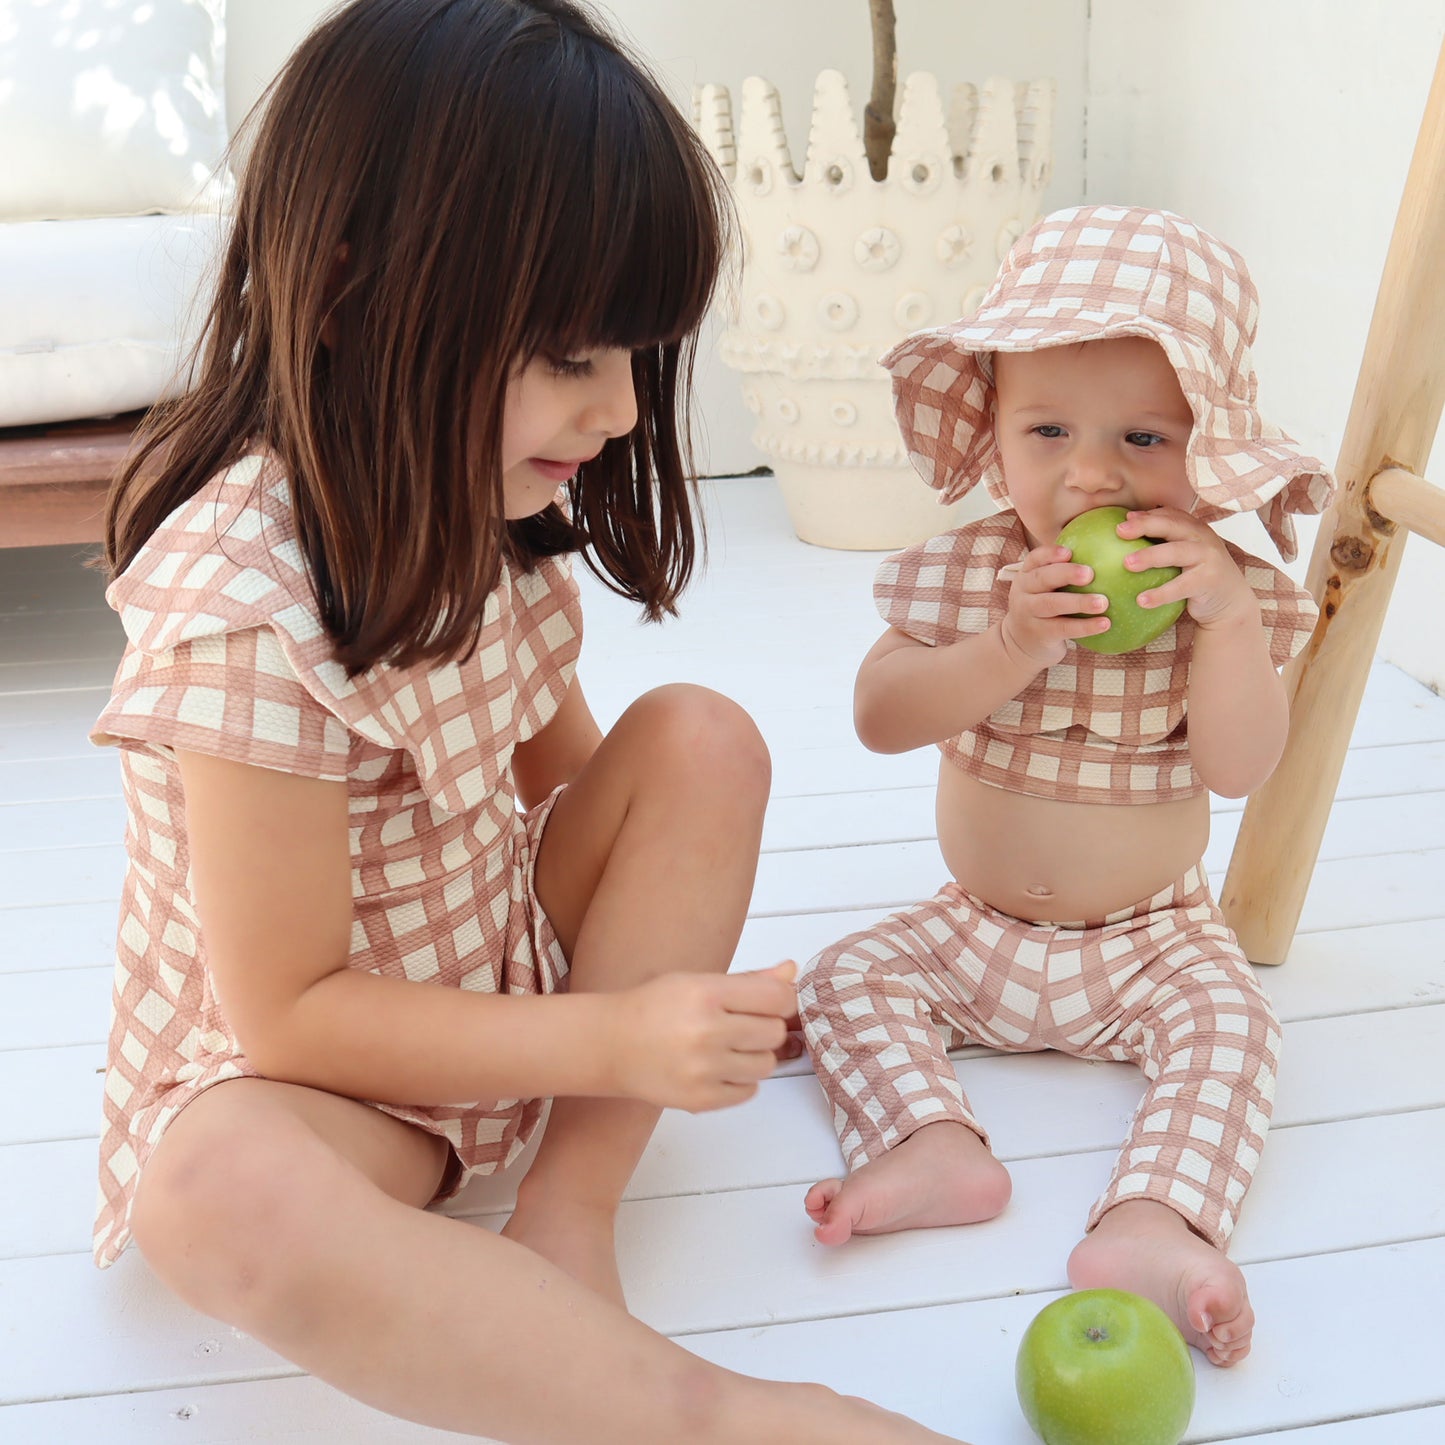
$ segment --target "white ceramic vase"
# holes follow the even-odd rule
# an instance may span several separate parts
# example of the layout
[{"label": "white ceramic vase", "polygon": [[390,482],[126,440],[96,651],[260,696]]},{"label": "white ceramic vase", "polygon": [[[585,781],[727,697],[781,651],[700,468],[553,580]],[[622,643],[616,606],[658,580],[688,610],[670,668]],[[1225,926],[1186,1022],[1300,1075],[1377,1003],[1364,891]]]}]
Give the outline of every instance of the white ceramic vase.
[{"label": "white ceramic vase", "polygon": [[818,76],[806,161],[800,177],[792,163],[775,87],[757,76],[745,81],[736,126],[729,92],[721,85],[701,86],[694,96],[694,124],[732,186],[742,229],[743,265],[721,345],[722,359],[741,374],[744,402],[757,419],[754,438],[775,472],[797,534],[803,541],[834,548],[892,551],[984,514],[990,504],[972,497],[946,509],[910,465],[894,421],[890,380],[876,358],[910,332],[958,318],[974,309],[1014,239],[1036,219],[1050,170],[1053,82],[991,79],[981,88],[959,84],[946,113],[934,75],[913,73],[904,85],[887,177],[872,180],[844,77],[834,70]]}]

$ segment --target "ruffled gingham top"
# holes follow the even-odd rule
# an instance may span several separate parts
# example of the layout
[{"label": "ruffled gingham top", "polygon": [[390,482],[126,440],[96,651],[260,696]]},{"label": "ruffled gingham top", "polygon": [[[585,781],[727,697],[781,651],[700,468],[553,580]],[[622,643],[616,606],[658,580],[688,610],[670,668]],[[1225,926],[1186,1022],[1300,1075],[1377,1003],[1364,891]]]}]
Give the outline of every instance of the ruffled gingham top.
[{"label": "ruffled gingham top", "polygon": [[[396,668],[379,664],[349,680],[334,658],[313,598],[295,533],[288,482],[274,459],[251,455],[213,480],[165,521],[107,593],[129,641],[93,741],[121,748],[128,865],[121,902],[100,1156],[100,1197],[94,1244],[97,1263],[109,1265],[127,1243],[132,1188],[151,1148],[184,1104],[215,1082],[254,1074],[215,997],[206,963],[206,944],[191,894],[183,791],[174,753],[178,749],[344,783],[348,791],[353,907],[350,967],[452,987],[509,992],[551,991],[565,975],[566,961],[530,890],[534,828],[517,812],[510,769],[512,749],[552,719],[574,675],[582,631],[577,589],[567,559],[548,558],[526,573],[505,563],[474,653],[463,662]],[[499,1167],[518,1153],[540,1118],[540,1101],[486,1100],[440,1108],[378,1107],[447,1137],[466,1171]]]},{"label": "ruffled gingham top", "polygon": [[[967,773],[990,785],[1057,800],[1125,804],[1151,803],[1198,795],[1206,790],[1189,757],[1185,708],[1195,625],[1186,610],[1164,633],[1136,652],[1110,655],[1071,645],[1060,662],[1041,671],[1024,690],[975,727],[938,744],[945,757]],[[1007,613],[1009,578],[1001,570],[1019,562],[1030,548],[1017,512],[1006,510],[925,541],[884,560],[875,576],[874,593],[879,612],[889,625],[930,646],[944,645],[985,632]],[[1278,570],[1227,542],[1226,548],[1258,599],[1273,661],[1280,667],[1307,644],[1318,612],[1311,596]]]}]

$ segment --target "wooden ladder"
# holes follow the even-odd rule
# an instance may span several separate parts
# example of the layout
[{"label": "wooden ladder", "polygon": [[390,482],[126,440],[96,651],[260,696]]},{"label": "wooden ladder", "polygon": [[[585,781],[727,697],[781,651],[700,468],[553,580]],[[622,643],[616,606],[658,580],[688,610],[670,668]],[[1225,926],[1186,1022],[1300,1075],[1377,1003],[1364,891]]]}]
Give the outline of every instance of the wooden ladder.
[{"label": "wooden ladder", "polygon": [[[1445,402],[1445,52],[1442,46],[1389,248],[1336,469],[1341,491],[1322,519],[1306,582],[1322,611],[1311,641],[1284,671],[1291,702],[1291,731],[1281,763],[1246,806],[1222,895],[1222,906],[1248,958],[1259,964],[1283,963],[1296,929],[1409,532],[1445,546],[1445,492],[1422,479]],[[1436,615],[1422,624],[1440,629],[1445,620]]]}]

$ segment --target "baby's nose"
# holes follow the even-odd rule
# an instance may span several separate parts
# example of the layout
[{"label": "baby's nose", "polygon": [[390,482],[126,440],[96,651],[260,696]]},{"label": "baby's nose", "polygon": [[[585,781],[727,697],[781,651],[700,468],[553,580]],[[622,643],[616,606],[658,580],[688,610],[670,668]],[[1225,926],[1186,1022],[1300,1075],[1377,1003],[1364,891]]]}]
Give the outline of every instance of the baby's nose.
[{"label": "baby's nose", "polygon": [[1069,483],[1079,490],[1091,493],[1115,490],[1121,485],[1122,479],[1120,472],[1113,459],[1100,449],[1079,452],[1073,459],[1070,468]]}]

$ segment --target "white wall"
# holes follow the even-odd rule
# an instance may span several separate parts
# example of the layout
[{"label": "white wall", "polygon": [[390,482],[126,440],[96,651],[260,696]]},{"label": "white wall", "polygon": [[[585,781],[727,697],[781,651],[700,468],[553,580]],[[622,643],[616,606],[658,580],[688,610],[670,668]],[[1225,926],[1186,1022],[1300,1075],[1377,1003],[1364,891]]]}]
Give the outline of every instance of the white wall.
[{"label": "white wall", "polygon": [[[717,81],[737,94],[747,76],[760,73],[779,87],[794,157],[804,154],[813,84],[819,69],[836,68],[846,75],[860,113],[872,78],[868,0],[595,0],[597,7],[654,68],[686,111],[694,84]],[[1006,5],[977,0],[899,0],[899,73],[931,68],[946,85],[1001,75],[1020,81],[1043,76],[1056,78],[1055,166],[1046,203],[1051,208],[1076,202],[1082,193],[1087,5],[1084,0],[1010,0]],[[330,5],[312,0],[230,0],[228,11],[228,107],[234,127],[296,44]],[[718,362],[713,344],[699,348],[697,384],[702,468],[716,474],[750,470],[767,459],[749,442],[753,421],[742,405],[737,378]]]},{"label": "white wall", "polygon": [[[1050,75],[1056,79],[1055,169],[1046,205],[1115,200],[1174,208],[1221,234],[1247,256],[1262,297],[1262,324],[1257,354],[1265,412],[1331,463],[1337,454],[1396,206],[1445,23],[1443,0],[1041,0],[899,0],[900,70],[931,68],[945,81]],[[715,79],[736,90],[747,75],[760,72],[780,86],[790,138],[799,152],[805,143],[809,93],[817,69],[835,67],[847,74],[859,105],[869,82],[867,0],[600,0],[603,7],[685,104],[693,83]],[[1418,539],[1409,545],[1382,645],[1386,655],[1439,690],[1445,689],[1445,554]],[[228,77],[232,120],[237,120],[325,6],[312,0],[230,0]],[[734,379],[705,347],[700,360],[699,393],[709,470],[746,470],[758,463]],[[1258,548],[1262,535],[1251,521],[1233,531],[1244,544]],[[1430,472],[1445,483],[1444,443]],[[1314,528],[1300,527],[1306,558]]]},{"label": "white wall", "polygon": [[[1119,199],[1178,210],[1220,235],[1245,254],[1261,294],[1261,328],[1256,354],[1263,410],[1331,464],[1338,451],[1404,178],[1445,27],[1442,0],[1210,0],[1092,0],[1085,192],[1092,202]],[[1440,691],[1445,684],[1445,553],[1418,538],[1410,541],[1381,644],[1384,654]],[[1445,444],[1437,444],[1429,475],[1445,484]]]}]

